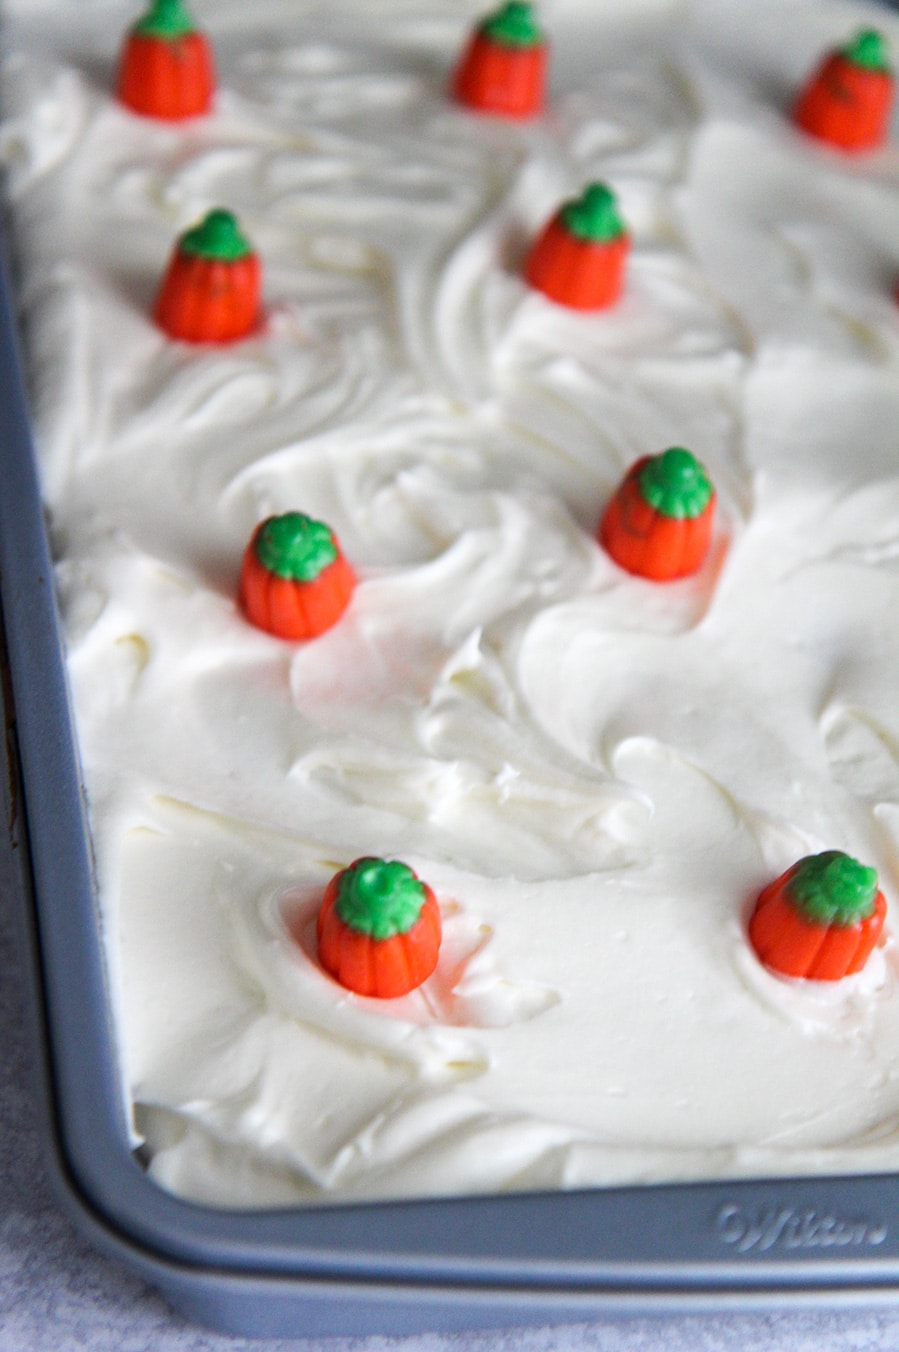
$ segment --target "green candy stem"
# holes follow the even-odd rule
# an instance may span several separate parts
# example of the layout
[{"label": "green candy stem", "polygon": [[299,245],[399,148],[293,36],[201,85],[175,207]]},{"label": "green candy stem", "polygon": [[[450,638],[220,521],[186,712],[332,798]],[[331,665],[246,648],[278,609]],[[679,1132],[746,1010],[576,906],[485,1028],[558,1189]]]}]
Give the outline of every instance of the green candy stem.
[{"label": "green candy stem", "polygon": [[398,861],[387,861],[374,857],[359,860],[344,872],[339,885],[335,908],[341,920],[350,928],[380,941],[407,933],[419,919],[426,895],[423,886],[408,866]]},{"label": "green candy stem", "polygon": [[485,36],[503,45],[525,48],[536,46],[543,42],[543,35],[534,18],[531,4],[521,0],[511,0],[481,25],[480,32]]},{"label": "green candy stem", "polygon": [[208,213],[201,223],[184,233],[179,239],[179,249],[183,253],[219,261],[236,261],[252,253],[252,247],[241,232],[235,217],[231,212],[221,209],[214,209]]},{"label": "green candy stem", "polygon": [[790,899],[807,919],[822,925],[850,926],[866,920],[874,910],[878,887],[878,878],[875,868],[865,866],[841,851],[833,850],[808,857],[800,862],[785,890]]},{"label": "green candy stem", "polygon": [[859,30],[852,39],[842,50],[842,55],[856,66],[866,70],[886,72],[890,71],[887,42],[883,34],[876,30]]},{"label": "green candy stem", "polygon": [[174,40],[192,34],[196,30],[187,13],[181,0],[152,0],[149,10],[132,30],[136,34],[168,40]]},{"label": "green candy stem", "polygon": [[663,516],[678,519],[691,519],[700,516],[712,498],[713,488],[704,468],[690,451],[679,447],[673,447],[648,460],[640,473],[639,484],[641,493],[645,501]]},{"label": "green candy stem", "polygon": [[305,582],[314,580],[330,564],[336,560],[338,553],[332,532],[327,525],[296,511],[271,518],[264,523],[256,538],[255,551],[260,562],[269,572],[286,579]]},{"label": "green candy stem", "polygon": [[577,237],[592,242],[609,242],[625,234],[625,227],[618,212],[616,198],[612,192],[605,184],[597,182],[589,185],[579,198],[568,203],[561,211],[561,219],[568,231]]}]

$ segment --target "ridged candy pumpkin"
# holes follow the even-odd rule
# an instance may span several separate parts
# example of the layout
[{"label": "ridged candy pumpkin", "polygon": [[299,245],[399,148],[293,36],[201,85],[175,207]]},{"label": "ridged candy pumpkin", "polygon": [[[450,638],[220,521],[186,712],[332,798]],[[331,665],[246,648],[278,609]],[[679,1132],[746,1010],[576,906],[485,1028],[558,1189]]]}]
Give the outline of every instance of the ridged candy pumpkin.
[{"label": "ridged candy pumpkin", "polygon": [[122,51],[117,82],[117,97],[130,110],[143,116],[164,120],[182,120],[207,113],[212,106],[216,88],[215,64],[210,43],[191,21],[181,0],[154,0],[147,12],[127,33]]},{"label": "ridged candy pumpkin", "polygon": [[322,634],[337,622],[350,602],[355,585],[355,576],[341,550],[336,537],[328,526],[301,513],[293,512],[268,518],[257,527],[245,551],[239,586],[239,600],[250,623],[279,637],[294,640],[307,640]]},{"label": "ridged candy pumpkin", "polygon": [[711,541],[716,500],[715,492],[703,466],[687,449],[673,446],[658,456],[641,458],[632,466],[604,512],[599,529],[599,541],[619,566],[634,574],[656,581],[669,581],[687,576],[697,571],[704,561]]},{"label": "ridged candy pumpkin", "polygon": [[860,152],[873,149],[883,144],[887,137],[894,92],[894,78],[888,62],[886,43],[882,34],[875,30],[861,30],[847,46],[829,53],[803,89],[793,111],[793,122],[809,135],[845,152]]},{"label": "ridged candy pumpkin", "polygon": [[560,305],[583,311],[593,311],[609,307],[618,300],[623,289],[625,269],[631,241],[619,214],[615,197],[606,184],[596,182],[588,186],[580,197],[565,204],[551,219],[533,245],[526,260],[524,274],[529,284]]},{"label": "ridged candy pumpkin", "polygon": [[462,54],[452,80],[452,91],[457,101],[476,112],[521,119],[532,117],[540,113],[544,106],[548,45],[533,16],[531,5],[520,0],[511,0],[475,30]]},{"label": "ridged candy pumpkin", "polygon": [[886,915],[886,900],[878,887],[877,872],[838,850],[804,857],[766,887],[758,897],[749,926],[749,939],[760,961],[782,975],[821,981],[835,981],[862,970],[881,935]]},{"label": "ridged candy pumpkin", "polygon": [[317,921],[318,952],[323,968],[342,985],[360,995],[385,999],[398,998],[419,987],[433,972],[437,963],[442,934],[440,911],[433,891],[404,863],[365,856],[334,876],[326,890]]},{"label": "ridged candy pumpkin", "polygon": [[260,319],[261,265],[259,258],[241,231],[233,213],[215,208],[197,225],[184,233],[177,242],[163,279],[154,310],[154,319],[168,336],[182,341],[200,343],[229,343],[245,337],[257,327]]}]

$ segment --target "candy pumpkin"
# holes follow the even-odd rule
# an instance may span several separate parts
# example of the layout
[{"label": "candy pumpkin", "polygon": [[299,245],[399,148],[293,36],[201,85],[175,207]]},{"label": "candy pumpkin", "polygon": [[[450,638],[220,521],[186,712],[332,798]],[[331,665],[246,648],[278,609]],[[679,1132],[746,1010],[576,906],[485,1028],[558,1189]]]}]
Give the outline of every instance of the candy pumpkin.
[{"label": "candy pumpkin", "polygon": [[212,106],[216,85],[214,59],[209,41],[192,23],[181,0],[154,0],[147,12],[127,33],[122,53],[117,83],[117,98],[131,110],[143,116],[165,120],[181,120],[207,113]]},{"label": "candy pumpkin", "polygon": [[170,337],[189,342],[228,343],[244,337],[258,326],[260,315],[261,261],[242,233],[234,216],[229,211],[214,209],[196,226],[184,233],[178,240],[162,282],[154,310],[155,321]]},{"label": "candy pumpkin", "polygon": [[668,581],[687,576],[697,571],[705,559],[711,540],[716,500],[715,492],[703,466],[687,449],[673,446],[658,456],[641,458],[632,467],[608,505],[600,523],[599,538],[602,545],[619,566],[634,574],[656,581]]},{"label": "candy pumpkin", "polygon": [[623,288],[625,268],[630,246],[630,237],[620,217],[614,195],[604,183],[592,183],[579,198],[567,203],[554,215],[535,242],[526,260],[524,274],[529,284],[557,303],[580,311],[593,311],[611,306],[618,300]]},{"label": "candy pumpkin", "polygon": [[398,998],[419,987],[433,972],[437,963],[442,933],[439,907],[432,890],[404,863],[365,856],[337,874],[329,883],[319,912],[317,930],[319,958],[326,971],[343,986],[361,995],[386,999]]},{"label": "candy pumpkin", "polygon": [[452,88],[455,98],[467,107],[478,112],[522,119],[534,116],[541,111],[544,103],[548,45],[533,16],[531,5],[520,0],[511,0],[476,29],[466,46],[453,77]]},{"label": "candy pumpkin", "polygon": [[861,30],[847,46],[829,53],[802,91],[793,111],[793,122],[808,134],[846,152],[858,152],[874,149],[886,140],[894,92],[894,79],[888,61],[885,39],[877,30]]},{"label": "candy pumpkin", "polygon": [[877,872],[838,850],[834,850],[803,858],[767,886],[759,895],[749,926],[749,939],[760,961],[782,975],[821,981],[834,981],[861,971],[880,937],[886,914],[886,900],[878,887]]},{"label": "candy pumpkin", "polygon": [[244,612],[251,623],[279,637],[294,640],[307,640],[320,635],[336,623],[348,605],[355,587],[355,577],[341,550],[336,537],[327,525],[297,511],[268,518],[257,527],[244,554],[239,587],[239,599]]}]

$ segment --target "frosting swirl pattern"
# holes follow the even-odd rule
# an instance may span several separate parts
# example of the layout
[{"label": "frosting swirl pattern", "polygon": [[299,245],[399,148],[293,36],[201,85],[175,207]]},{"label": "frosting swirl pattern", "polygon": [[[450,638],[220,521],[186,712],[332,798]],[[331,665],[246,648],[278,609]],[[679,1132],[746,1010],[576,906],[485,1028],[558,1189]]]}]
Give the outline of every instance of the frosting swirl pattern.
[{"label": "frosting swirl pattern", "polygon": [[[314,15],[301,5],[222,0],[213,14],[221,88],[216,114],[184,130],[131,118],[95,79],[110,40],[98,8],[56,6],[53,37],[14,0],[0,148],[11,177],[33,398],[127,1090],[153,1176],[189,1198],[235,1205],[897,1166],[899,986],[892,943],[834,991],[786,983],[759,967],[745,941],[747,910],[761,886],[800,855],[835,847],[876,864],[888,901],[896,895],[899,839],[899,570],[899,321],[889,293],[899,235],[899,161],[892,149],[852,165],[806,142],[784,117],[790,91],[821,49],[869,9],[791,3],[792,51],[776,40],[783,6],[660,3],[546,7],[553,44],[552,108],[526,126],[477,120],[445,98],[448,63],[463,34],[457,5],[351,2]],[[418,991],[389,1003],[348,996],[317,965],[314,916],[329,876],[367,854],[402,858],[436,889],[445,927],[438,972]],[[633,460],[672,445],[691,447],[707,468],[720,502],[712,552],[697,576],[660,587],[617,569],[593,538],[604,504]],[[172,238],[219,204],[235,211],[265,262],[267,326],[227,351],[169,343],[147,317]],[[350,610],[327,635],[297,647],[249,627],[234,602],[242,548],[261,519],[295,510],[331,524],[360,581]],[[560,202],[594,179],[612,183],[634,240],[625,299],[608,314],[572,315],[527,289],[518,273],[529,239]]]}]

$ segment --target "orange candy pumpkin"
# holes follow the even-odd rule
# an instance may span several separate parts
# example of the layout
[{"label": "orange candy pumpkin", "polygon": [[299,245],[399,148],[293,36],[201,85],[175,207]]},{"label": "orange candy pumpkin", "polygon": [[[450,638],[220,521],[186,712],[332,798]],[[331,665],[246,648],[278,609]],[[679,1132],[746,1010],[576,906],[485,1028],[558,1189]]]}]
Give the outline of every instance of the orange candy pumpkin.
[{"label": "orange candy pumpkin", "polygon": [[619,215],[614,195],[604,183],[592,183],[581,197],[565,204],[546,226],[535,242],[525,262],[524,275],[529,284],[560,305],[583,311],[593,311],[609,307],[618,300],[623,289],[626,263],[630,249],[630,237]]},{"label": "orange candy pumpkin", "polygon": [[759,896],[749,926],[749,938],[760,962],[784,976],[834,982],[862,970],[880,937],[886,916],[886,901],[877,884],[877,873],[840,851],[829,851],[800,860],[766,887]]},{"label": "orange candy pumpkin", "polygon": [[326,890],[317,921],[318,952],[323,968],[342,985],[357,994],[384,999],[398,998],[419,987],[433,972],[437,963],[442,934],[440,911],[433,891],[404,863],[369,857],[359,859],[333,877]]},{"label": "orange candy pumpkin", "polygon": [[711,541],[716,501],[715,492],[702,466],[691,453],[683,448],[673,447],[658,456],[641,458],[632,467],[608,505],[600,523],[599,538],[601,544],[619,566],[632,573],[658,582],[674,580],[696,572],[704,561]]},{"label": "orange candy pumpkin", "polygon": [[155,321],[169,337],[188,342],[228,343],[244,337],[257,327],[260,320],[261,266],[259,258],[241,232],[235,218],[230,212],[217,208],[179,238],[165,273],[154,309]]},{"label": "orange candy pumpkin", "polygon": [[190,22],[181,0],[153,0],[148,12],[127,34],[122,52],[117,82],[117,97],[130,110],[143,116],[165,120],[182,120],[207,113],[212,106],[216,87],[215,64],[209,40]]},{"label": "orange candy pumpkin", "polygon": [[886,140],[894,92],[894,79],[887,60],[886,45],[882,35],[875,30],[861,30],[846,47],[829,53],[802,91],[793,110],[793,122],[808,134],[844,152],[860,152],[876,148]]},{"label": "orange candy pumpkin", "polygon": [[327,526],[300,513],[293,512],[269,518],[257,527],[244,554],[239,587],[240,604],[251,623],[275,636],[292,640],[308,640],[325,632],[337,622],[349,604],[355,585],[355,577],[332,531]]},{"label": "orange candy pumpkin", "polygon": [[548,46],[533,17],[531,5],[520,0],[512,0],[479,26],[471,36],[453,76],[452,91],[456,100],[472,110],[487,114],[523,119],[539,114],[544,105]]}]

